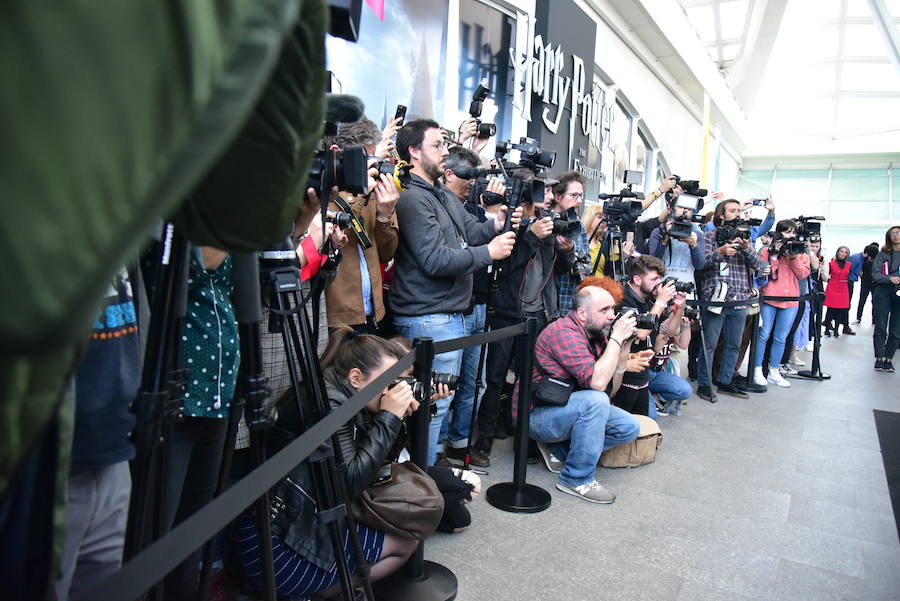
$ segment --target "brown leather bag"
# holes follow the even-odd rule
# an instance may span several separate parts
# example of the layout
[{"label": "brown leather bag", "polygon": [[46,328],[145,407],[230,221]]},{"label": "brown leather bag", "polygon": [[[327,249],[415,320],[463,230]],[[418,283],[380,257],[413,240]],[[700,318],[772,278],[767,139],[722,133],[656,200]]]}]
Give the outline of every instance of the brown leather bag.
[{"label": "brown leather bag", "polygon": [[412,538],[421,541],[433,534],[440,522],[444,509],[444,498],[433,479],[412,462],[391,464],[391,479],[383,484],[369,486],[363,491],[362,495],[351,503],[351,510],[356,521],[370,527],[405,538]]},{"label": "brown leather bag", "polygon": [[640,432],[636,439],[628,443],[621,444],[602,453],[599,462],[601,466],[610,468],[627,467],[637,467],[654,461],[657,449],[661,443],[662,436],[661,431],[656,421],[646,416],[640,415],[634,415],[640,424]]}]

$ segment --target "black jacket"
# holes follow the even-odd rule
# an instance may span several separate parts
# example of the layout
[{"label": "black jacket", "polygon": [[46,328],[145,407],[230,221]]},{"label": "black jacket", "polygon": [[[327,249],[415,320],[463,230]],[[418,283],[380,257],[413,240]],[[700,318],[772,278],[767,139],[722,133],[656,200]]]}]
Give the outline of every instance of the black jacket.
[{"label": "black jacket", "polygon": [[[326,525],[321,524],[316,520],[317,505],[309,463],[304,460],[284,479],[274,487],[272,501],[285,504],[273,521],[273,532],[280,535],[286,544],[318,567],[329,571],[335,560]],[[374,480],[381,465],[387,461],[402,429],[403,422],[393,414],[383,410],[374,415],[364,408],[337,432],[346,469],[350,498],[356,498]],[[333,410],[339,407],[355,392],[347,381],[336,374],[331,367],[325,370],[326,390]]]},{"label": "black jacket", "polygon": [[543,274],[547,281],[541,293],[545,312],[549,321],[558,315],[558,297],[556,279],[556,274],[568,272],[574,262],[574,253],[560,252],[555,245],[555,236],[551,235],[541,240],[529,229],[519,230],[516,243],[509,258],[501,262],[499,266],[501,270],[497,280],[497,287],[491,294],[491,305],[495,314],[517,319],[523,317],[523,281],[531,261],[538,260],[543,263]]}]

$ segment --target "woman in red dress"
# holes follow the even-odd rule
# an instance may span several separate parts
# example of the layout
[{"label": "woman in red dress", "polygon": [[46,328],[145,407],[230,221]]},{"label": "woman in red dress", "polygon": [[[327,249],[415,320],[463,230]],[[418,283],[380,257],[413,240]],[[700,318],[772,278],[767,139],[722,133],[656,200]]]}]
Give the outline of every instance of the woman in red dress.
[{"label": "woman in red dress", "polygon": [[826,279],[828,283],[826,288],[824,305],[827,309],[825,320],[825,336],[839,337],[839,326],[845,322],[849,315],[850,299],[848,280],[851,267],[849,260],[849,248],[841,245],[837,250],[835,257],[829,264]]}]

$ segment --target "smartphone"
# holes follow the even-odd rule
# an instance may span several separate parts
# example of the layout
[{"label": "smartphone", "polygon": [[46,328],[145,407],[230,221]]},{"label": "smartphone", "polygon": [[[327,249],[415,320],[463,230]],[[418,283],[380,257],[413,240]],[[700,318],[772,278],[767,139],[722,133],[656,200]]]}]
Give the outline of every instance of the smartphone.
[{"label": "smartphone", "polygon": [[392,480],[392,463],[386,463],[382,465],[375,479],[370,486],[377,486],[385,484]]},{"label": "smartphone", "polygon": [[765,206],[767,199],[752,199],[751,201],[751,205],[754,206]]},{"label": "smartphone", "polygon": [[395,114],[394,118],[397,119],[399,118],[401,120],[397,124],[402,126],[404,122],[407,109],[407,107],[401,104],[398,104]]}]

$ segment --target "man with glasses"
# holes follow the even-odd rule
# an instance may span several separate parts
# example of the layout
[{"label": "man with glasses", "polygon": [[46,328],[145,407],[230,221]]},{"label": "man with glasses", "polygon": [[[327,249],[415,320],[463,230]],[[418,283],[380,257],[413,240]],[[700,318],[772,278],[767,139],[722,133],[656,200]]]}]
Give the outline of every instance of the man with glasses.
[{"label": "man with glasses", "polygon": [[567,272],[559,275],[558,283],[559,297],[558,311],[562,314],[566,314],[572,309],[575,290],[582,279],[586,276],[590,269],[590,260],[588,236],[578,217],[578,209],[584,198],[584,177],[576,171],[569,171],[558,176],[559,182],[553,187],[553,208],[566,218],[578,221],[578,231],[570,238],[560,235],[555,236],[558,248],[563,252],[572,254],[570,263],[575,265]]},{"label": "man with glasses", "polygon": [[[401,234],[395,257],[395,280],[392,288],[390,302],[397,330],[404,338],[431,337],[435,342],[465,336],[466,332],[464,313],[471,303],[474,273],[485,268],[493,262],[510,256],[515,240],[514,232],[499,234],[506,220],[507,208],[500,206],[497,220],[481,222],[467,212],[457,198],[440,183],[449,151],[439,125],[433,120],[420,119],[406,123],[397,135],[397,150],[401,158],[412,165],[409,188],[402,192],[396,210]],[[430,422],[428,464],[433,465],[437,458],[440,430],[453,395],[437,401],[437,413]],[[433,366],[434,371],[459,376],[462,350],[436,355]],[[513,223],[517,223],[521,210],[513,213]]]}]

